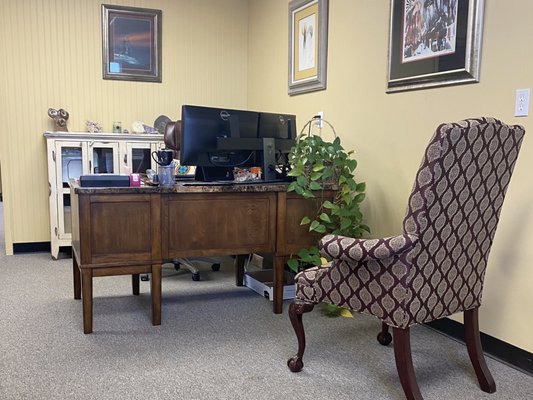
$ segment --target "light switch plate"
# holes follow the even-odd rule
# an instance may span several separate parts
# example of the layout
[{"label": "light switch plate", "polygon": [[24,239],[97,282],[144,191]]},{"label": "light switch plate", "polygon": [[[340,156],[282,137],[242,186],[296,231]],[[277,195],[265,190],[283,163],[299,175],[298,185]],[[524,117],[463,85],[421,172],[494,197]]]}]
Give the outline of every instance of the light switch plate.
[{"label": "light switch plate", "polygon": [[515,116],[528,116],[529,111],[530,89],[529,88],[525,89],[516,89],[515,108]]}]

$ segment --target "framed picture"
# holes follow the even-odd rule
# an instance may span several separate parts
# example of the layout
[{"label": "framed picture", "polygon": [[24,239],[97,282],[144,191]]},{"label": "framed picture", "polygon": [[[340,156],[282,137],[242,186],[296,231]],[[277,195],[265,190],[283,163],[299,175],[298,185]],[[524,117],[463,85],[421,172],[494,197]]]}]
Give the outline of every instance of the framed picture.
[{"label": "framed picture", "polygon": [[289,4],[289,71],[288,94],[292,95],[326,89],[327,42],[328,0],[291,0]]},{"label": "framed picture", "polygon": [[161,82],[161,24],[162,14],[161,10],[127,7],[102,4],[103,70],[103,79],[138,81]]},{"label": "framed picture", "polygon": [[439,86],[478,82],[482,34],[484,0],[391,0],[391,10],[389,56],[388,85],[387,92],[393,92],[426,88]]}]

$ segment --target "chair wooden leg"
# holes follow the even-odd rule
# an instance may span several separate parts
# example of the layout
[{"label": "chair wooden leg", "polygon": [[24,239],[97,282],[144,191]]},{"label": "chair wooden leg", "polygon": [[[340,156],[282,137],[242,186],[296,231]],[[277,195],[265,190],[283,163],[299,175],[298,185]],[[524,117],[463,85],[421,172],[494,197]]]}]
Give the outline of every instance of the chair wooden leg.
[{"label": "chair wooden leg", "polygon": [[478,308],[465,311],[464,316],[465,336],[468,353],[476,374],[480,386],[483,391],[489,393],[494,393],[496,390],[495,382],[486,364],[481,345],[480,340],[478,320]]},{"label": "chair wooden leg", "polygon": [[412,361],[410,343],[410,329],[393,328],[393,335],[394,349],[396,365],[400,380],[402,386],[407,400],[421,400],[423,399],[417,383]]},{"label": "chair wooden leg", "polygon": [[289,306],[289,317],[298,340],[298,350],[297,354],[288,360],[287,365],[292,372],[299,372],[303,367],[302,357],[305,350],[305,335],[302,320],[302,314],[313,310],[315,304],[313,303],[297,299],[294,299]]}]

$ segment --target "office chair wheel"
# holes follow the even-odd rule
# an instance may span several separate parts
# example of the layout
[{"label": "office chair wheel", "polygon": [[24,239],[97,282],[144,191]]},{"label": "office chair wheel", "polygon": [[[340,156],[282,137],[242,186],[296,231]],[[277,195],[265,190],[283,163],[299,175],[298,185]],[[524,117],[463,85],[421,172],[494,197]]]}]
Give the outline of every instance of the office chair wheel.
[{"label": "office chair wheel", "polygon": [[217,264],[212,264],[211,268],[212,268],[213,271],[219,271],[221,266],[220,263],[215,263]]},{"label": "office chair wheel", "polygon": [[377,336],[377,339],[379,343],[385,346],[389,345],[392,341],[392,336],[389,332],[385,332],[381,331]]},{"label": "office chair wheel", "polygon": [[149,281],[150,279],[148,274],[141,274],[140,276],[140,280],[143,281]]},{"label": "office chair wheel", "polygon": [[200,273],[198,272],[194,272],[196,273],[192,273],[192,280],[195,281],[199,281],[200,279]]}]

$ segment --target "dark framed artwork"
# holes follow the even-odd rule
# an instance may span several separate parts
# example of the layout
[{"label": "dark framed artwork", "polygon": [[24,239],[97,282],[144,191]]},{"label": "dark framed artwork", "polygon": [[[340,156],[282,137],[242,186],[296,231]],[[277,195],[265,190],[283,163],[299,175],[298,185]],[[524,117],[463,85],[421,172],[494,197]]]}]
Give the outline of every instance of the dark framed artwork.
[{"label": "dark framed artwork", "polygon": [[391,0],[388,82],[387,92],[393,92],[426,88],[439,86],[479,82],[479,70],[482,35],[484,0]]},{"label": "dark framed artwork", "polygon": [[118,6],[102,4],[103,66],[103,79],[161,82],[161,26],[162,14],[161,10]]},{"label": "dark framed artwork", "polygon": [[289,69],[288,94],[292,95],[326,89],[327,45],[328,15],[328,0],[291,0],[289,4]]}]

